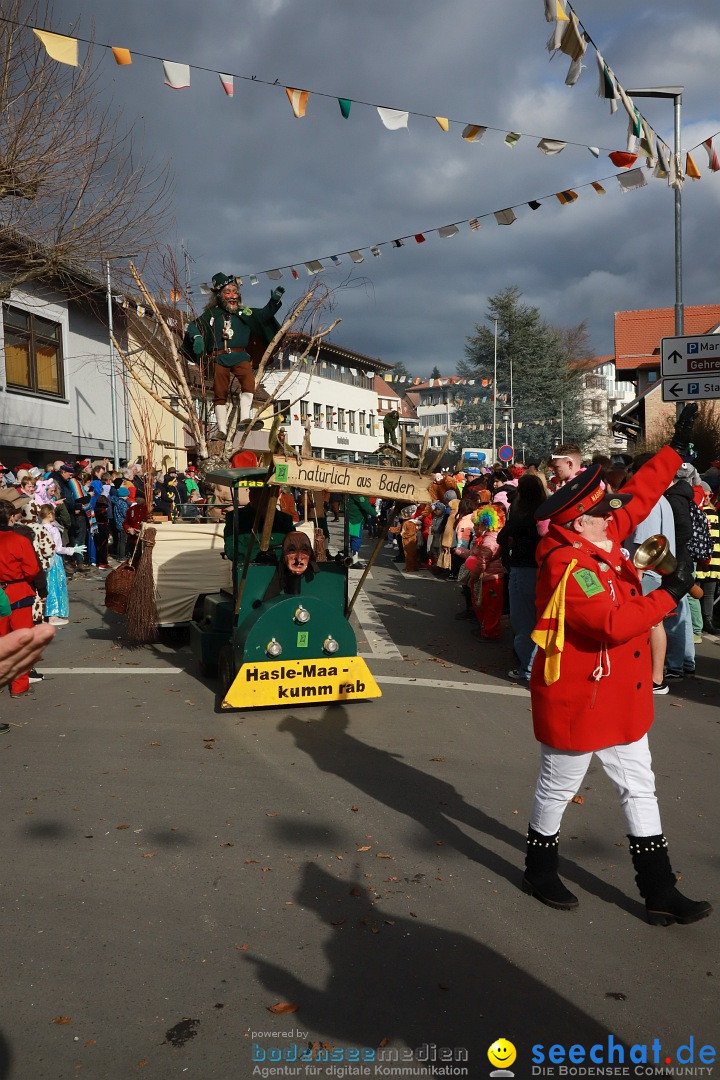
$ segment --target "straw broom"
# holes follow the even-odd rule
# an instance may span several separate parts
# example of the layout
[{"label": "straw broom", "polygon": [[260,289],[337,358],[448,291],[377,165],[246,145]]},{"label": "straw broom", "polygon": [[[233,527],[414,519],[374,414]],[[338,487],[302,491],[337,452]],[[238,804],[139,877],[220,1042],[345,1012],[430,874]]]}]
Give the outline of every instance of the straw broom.
[{"label": "straw broom", "polygon": [[158,640],[156,593],[152,565],[152,553],[156,536],[156,528],[146,527],[138,541],[138,547],[142,546],[142,551],[135,572],[134,581],[127,603],[124,639],[133,644],[145,644]]}]

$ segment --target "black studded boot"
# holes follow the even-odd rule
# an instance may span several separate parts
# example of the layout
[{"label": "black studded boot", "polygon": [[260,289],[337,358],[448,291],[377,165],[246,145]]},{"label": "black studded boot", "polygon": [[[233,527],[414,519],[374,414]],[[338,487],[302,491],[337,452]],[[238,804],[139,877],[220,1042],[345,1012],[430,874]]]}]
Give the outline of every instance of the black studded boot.
[{"label": "black studded boot", "polygon": [[558,875],[559,849],[559,832],[551,836],[542,835],[529,826],[528,831],[525,870],[522,886],[524,892],[533,896],[548,906],[560,910],[571,910],[577,907],[579,902],[576,896],[565,887]]},{"label": "black studded boot", "polygon": [[690,924],[708,916],[713,910],[709,901],[692,901],[681,894],[676,887],[676,878],[671,868],[667,849],[668,843],[663,834],[646,837],[628,835],[630,851],[636,874],[636,881],[639,891],[645,902],[648,922],[652,925],[668,926],[674,923]]}]

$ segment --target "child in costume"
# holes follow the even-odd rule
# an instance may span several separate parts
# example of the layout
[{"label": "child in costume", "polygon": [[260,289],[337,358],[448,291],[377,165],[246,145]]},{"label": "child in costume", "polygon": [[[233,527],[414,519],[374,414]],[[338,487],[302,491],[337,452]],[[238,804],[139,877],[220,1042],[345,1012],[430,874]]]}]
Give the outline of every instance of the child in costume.
[{"label": "child in costume", "polygon": [[418,572],[418,530],[421,524],[415,516],[418,508],[415,504],[403,508],[400,515],[402,520],[401,539],[405,560],[405,572]]},{"label": "child in costume", "polygon": [[474,526],[476,538],[466,564],[470,577],[469,583],[473,608],[480,624],[482,639],[497,640],[501,637],[501,620],[503,608],[503,579],[506,573],[496,535],[505,524],[505,512],[501,504],[494,503],[480,509],[474,516]]},{"label": "child in costume", "polygon": [[66,625],[69,620],[69,603],[66,572],[62,558],[62,554],[71,555],[84,554],[86,549],[83,545],[63,546],[61,534],[56,522],[54,508],[49,504],[43,504],[39,510],[39,519],[51,536],[55,546],[55,554],[47,573],[47,583],[48,593],[45,605],[45,614],[48,622],[54,625]]}]

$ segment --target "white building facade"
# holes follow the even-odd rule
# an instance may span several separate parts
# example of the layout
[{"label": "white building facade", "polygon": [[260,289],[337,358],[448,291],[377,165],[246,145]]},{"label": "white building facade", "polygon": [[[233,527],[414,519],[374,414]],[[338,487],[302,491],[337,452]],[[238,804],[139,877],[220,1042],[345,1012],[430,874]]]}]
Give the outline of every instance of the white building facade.
[{"label": "white building facade", "polygon": [[304,335],[293,335],[298,341],[286,348],[264,375],[262,385],[268,393],[277,394],[275,408],[282,411],[287,443],[296,448],[302,447],[308,418],[313,455],[324,459],[357,462],[372,460],[383,440],[382,426],[378,413],[378,395],[373,385],[375,375],[390,369],[389,365],[324,341],[320,347],[319,361],[313,365],[311,357],[295,370],[291,370],[305,343]]},{"label": "white building facade", "polygon": [[[9,299],[2,301],[0,319],[0,460],[9,467],[17,460],[28,461],[41,467],[56,458],[97,458],[113,457],[113,437],[109,330],[93,310],[102,310],[103,294],[92,298],[95,304],[73,302],[59,292],[39,285],[13,290]],[[123,383],[118,377],[115,387],[120,457],[126,457],[129,451]]]}]

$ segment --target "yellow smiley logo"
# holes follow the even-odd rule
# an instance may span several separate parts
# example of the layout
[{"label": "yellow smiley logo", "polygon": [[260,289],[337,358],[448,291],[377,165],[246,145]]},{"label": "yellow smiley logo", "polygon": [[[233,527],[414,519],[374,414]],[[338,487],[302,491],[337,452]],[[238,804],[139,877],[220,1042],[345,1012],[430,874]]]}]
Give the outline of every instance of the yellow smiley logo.
[{"label": "yellow smiley logo", "polygon": [[507,1068],[513,1064],[517,1055],[514,1045],[506,1039],[500,1038],[495,1041],[489,1048],[488,1053],[488,1058],[491,1064],[498,1068]]}]

